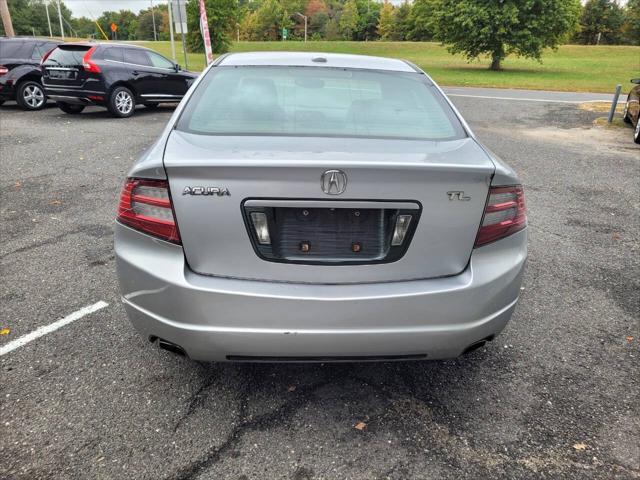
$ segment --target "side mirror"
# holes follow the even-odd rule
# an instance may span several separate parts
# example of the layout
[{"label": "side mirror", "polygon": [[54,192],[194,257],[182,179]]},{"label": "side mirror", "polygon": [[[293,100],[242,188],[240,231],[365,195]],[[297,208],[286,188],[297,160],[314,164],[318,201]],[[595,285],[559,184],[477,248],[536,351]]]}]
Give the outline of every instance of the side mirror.
[{"label": "side mirror", "polygon": [[180,65],[176,63],[174,66],[174,68],[176,72],[180,72],[182,69]]},{"label": "side mirror", "polygon": [[640,84],[640,78],[633,78],[635,79],[631,79],[630,82],[636,84]]}]

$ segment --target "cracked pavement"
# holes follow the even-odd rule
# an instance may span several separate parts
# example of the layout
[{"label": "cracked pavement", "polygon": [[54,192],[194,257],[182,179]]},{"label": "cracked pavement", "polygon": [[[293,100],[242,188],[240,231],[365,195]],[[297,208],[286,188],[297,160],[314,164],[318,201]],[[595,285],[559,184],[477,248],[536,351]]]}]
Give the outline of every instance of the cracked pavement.
[{"label": "cracked pavement", "polygon": [[119,302],[114,267],[112,228],[119,190],[132,161],[155,140],[173,109],[139,112],[127,121],[110,118],[105,111],[91,107],[79,116],[65,115],[53,107],[32,114],[7,104],[0,108],[0,191],[1,241],[0,323],[11,331],[0,338],[1,345],[102,299],[110,306],[0,357],[0,479],[303,479],[640,478],[639,208],[640,148],[633,144],[631,131],[590,128],[595,115],[570,104],[527,103],[463,97],[453,99],[482,141],[517,170],[525,185],[530,225],[530,255],[520,303],[506,331],[488,346],[456,360],[429,362],[288,365],[276,364],[199,364],[158,349],[135,334]]}]

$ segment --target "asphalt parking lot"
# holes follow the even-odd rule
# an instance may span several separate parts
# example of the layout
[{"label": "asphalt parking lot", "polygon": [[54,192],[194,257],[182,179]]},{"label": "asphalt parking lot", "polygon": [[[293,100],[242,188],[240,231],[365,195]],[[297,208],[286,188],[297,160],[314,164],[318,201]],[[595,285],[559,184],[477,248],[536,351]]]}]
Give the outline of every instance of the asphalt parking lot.
[{"label": "asphalt parking lot", "polygon": [[517,169],[525,185],[530,225],[530,256],[520,303],[506,331],[487,347],[455,360],[413,363],[298,365],[199,364],[155,348],[133,331],[120,304],[115,275],[112,230],[119,188],[132,162],[158,135],[173,109],[141,110],[131,119],[119,120],[96,108],[75,117],[53,108],[27,114],[8,104],[0,108],[1,261],[0,324],[11,332],[0,336],[0,346],[102,300],[109,305],[0,357],[0,478],[21,479],[302,479],[593,478],[640,478],[640,349],[639,336],[640,280],[640,148],[633,143],[631,131],[590,128],[596,114],[565,103],[525,102],[460,96],[453,99],[483,142]]}]

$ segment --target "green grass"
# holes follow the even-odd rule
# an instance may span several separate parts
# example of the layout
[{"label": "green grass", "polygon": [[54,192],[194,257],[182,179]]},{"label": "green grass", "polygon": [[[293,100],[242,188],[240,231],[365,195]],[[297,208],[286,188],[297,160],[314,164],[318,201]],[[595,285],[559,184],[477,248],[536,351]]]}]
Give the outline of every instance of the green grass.
[{"label": "green grass", "polygon": [[[445,48],[434,42],[310,42],[282,42],[238,42],[231,45],[231,52],[256,51],[309,51],[362,54],[401,58],[411,61],[425,70],[440,84],[446,86],[468,86],[590,92],[613,92],[617,83],[623,84],[623,92],[628,89],[630,77],[638,76],[638,60],[640,56],[640,46],[589,46],[565,45],[556,50],[545,51],[542,62],[509,56],[503,63],[503,72],[488,71],[489,60],[485,59],[469,63],[462,56],[449,54]],[[201,70],[205,64],[204,54],[188,54],[189,70]],[[170,58],[170,42],[138,42],[158,51]],[[177,59],[181,65],[185,65],[180,43],[176,43]]]}]

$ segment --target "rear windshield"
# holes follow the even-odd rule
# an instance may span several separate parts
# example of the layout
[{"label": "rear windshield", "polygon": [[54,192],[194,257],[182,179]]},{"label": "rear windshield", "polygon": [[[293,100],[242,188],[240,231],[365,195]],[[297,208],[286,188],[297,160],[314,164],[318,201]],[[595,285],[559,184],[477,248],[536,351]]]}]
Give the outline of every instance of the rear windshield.
[{"label": "rear windshield", "polygon": [[399,138],[430,140],[451,140],[465,137],[465,133],[451,109],[442,96],[423,74],[315,67],[223,67],[212,68],[203,80],[186,106],[177,128],[191,133],[217,135],[287,135]]},{"label": "rear windshield", "polygon": [[44,63],[47,66],[77,66],[82,65],[82,59],[90,47],[89,46],[67,45],[66,46],[57,48],[52,52]]}]

